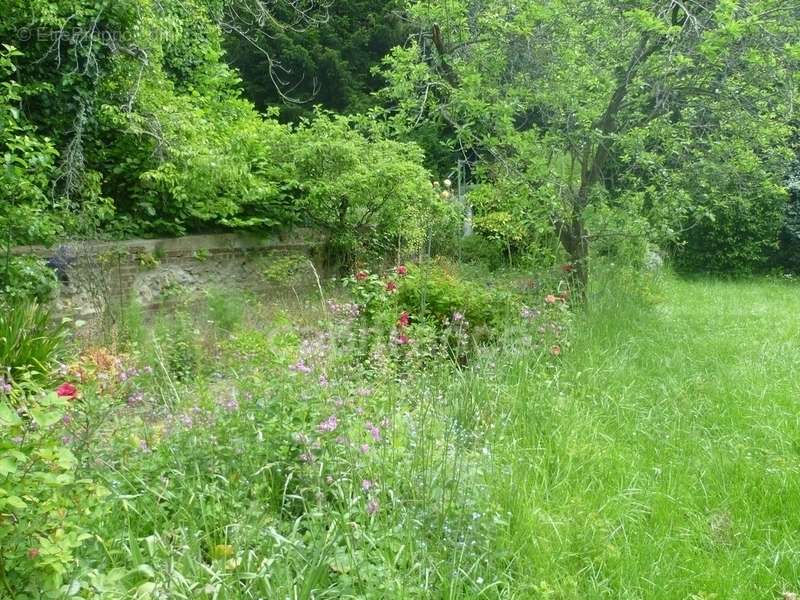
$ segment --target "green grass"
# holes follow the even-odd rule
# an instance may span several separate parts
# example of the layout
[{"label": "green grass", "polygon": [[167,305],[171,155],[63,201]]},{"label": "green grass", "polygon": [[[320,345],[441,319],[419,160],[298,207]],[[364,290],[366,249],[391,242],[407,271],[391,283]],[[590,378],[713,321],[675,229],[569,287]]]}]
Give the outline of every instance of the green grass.
[{"label": "green grass", "polygon": [[498,546],[514,558],[513,596],[519,597],[588,598],[770,598],[800,587],[800,301],[797,285],[764,280],[733,282],[703,280],[685,281],[671,278],[662,283],[662,301],[648,307],[623,287],[604,289],[576,324],[572,351],[565,354],[556,373],[521,360],[505,374],[513,423],[499,438],[500,456],[493,487],[497,499],[511,515],[511,524]]},{"label": "green grass", "polygon": [[[69,434],[81,467],[78,475],[104,484],[108,494],[83,524],[92,535],[69,566],[67,589],[81,589],[81,598],[350,599],[698,599],[777,598],[800,589],[800,298],[794,282],[763,279],[735,282],[667,277],[657,283],[620,269],[596,274],[587,309],[572,314],[559,304],[545,305],[543,288],[525,297],[526,306],[542,309],[537,321],[511,316],[500,342],[482,349],[463,364],[425,354],[423,343],[402,347],[383,341],[364,359],[360,322],[326,317],[316,302],[273,305],[216,295],[205,312],[196,305],[131,327],[130,353],[118,356],[121,366],[139,365],[139,374],[108,388],[106,378],[80,380],[81,396],[67,425],[56,425],[51,435]],[[22,568],[47,569],[24,556],[37,540],[19,539]],[[299,356],[307,356],[311,373],[296,369]],[[334,414],[338,418],[335,431],[320,429]],[[556,342],[564,350],[557,359],[549,351]],[[555,324],[563,325],[567,335],[555,338]]]}]

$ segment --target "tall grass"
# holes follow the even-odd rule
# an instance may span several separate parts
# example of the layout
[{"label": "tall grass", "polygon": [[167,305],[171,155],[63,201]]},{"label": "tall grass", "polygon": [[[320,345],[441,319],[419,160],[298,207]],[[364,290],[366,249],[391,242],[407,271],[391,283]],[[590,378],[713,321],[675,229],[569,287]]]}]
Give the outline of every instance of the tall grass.
[{"label": "tall grass", "polygon": [[39,380],[45,380],[49,375],[63,348],[65,329],[62,325],[54,322],[48,309],[34,301],[25,300],[0,303],[0,376],[9,373],[13,378],[25,374]]},{"label": "tall grass", "polygon": [[494,441],[499,457],[492,484],[494,495],[511,515],[507,534],[497,540],[500,550],[514,558],[514,589],[517,597],[593,598],[770,598],[800,588],[800,385],[797,367],[800,362],[800,298],[794,285],[762,280],[743,282],[665,280],[661,286],[662,302],[646,302],[623,283],[607,277],[575,327],[573,348],[554,371],[519,359],[504,373],[512,424]]}]

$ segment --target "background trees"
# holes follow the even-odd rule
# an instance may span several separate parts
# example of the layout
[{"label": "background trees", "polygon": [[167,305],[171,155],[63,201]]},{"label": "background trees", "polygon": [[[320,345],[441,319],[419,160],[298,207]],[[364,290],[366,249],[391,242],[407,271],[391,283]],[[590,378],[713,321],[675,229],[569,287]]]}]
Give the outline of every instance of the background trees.
[{"label": "background trees", "polygon": [[[493,181],[512,175],[532,187],[575,267],[576,278],[585,283],[590,242],[597,236],[617,234],[592,221],[611,210],[635,219],[645,216],[655,238],[678,241],[704,239],[712,231],[731,252],[715,265],[727,269],[734,263],[745,268],[763,262],[763,247],[774,243],[785,193],[792,100],[797,83],[797,8],[788,2],[655,2],[593,3],[565,0],[516,6],[490,1],[440,4],[416,3],[411,9],[423,32],[412,46],[395,50],[385,65],[397,127],[412,129],[423,120],[436,122],[455,137],[459,151],[474,164],[478,179]],[[697,264],[719,254],[719,249],[693,244]],[[747,214],[748,229],[726,221]],[[681,230],[695,230],[697,237],[682,235]],[[709,226],[719,214],[719,229]]]},{"label": "background trees", "polygon": [[[586,282],[589,251],[642,256],[650,241],[672,250],[681,268],[747,271],[773,262],[781,231],[787,256],[787,182],[796,151],[791,145],[798,78],[798,8],[783,0],[683,2],[676,0],[588,3],[577,0],[551,0],[517,6],[493,0],[461,0],[453,2],[261,2],[257,0],[39,1],[11,1],[0,25],[2,38],[14,42],[4,53],[4,136],[6,206],[24,212],[6,219],[7,241],[47,240],[58,234],[120,236],[167,234],[235,228],[266,229],[310,224],[334,235],[329,209],[344,197],[360,199],[366,211],[352,222],[346,256],[353,257],[358,240],[368,239],[376,252],[421,235],[399,230],[422,215],[441,214],[425,182],[454,175],[461,160],[475,210],[474,231],[505,257],[532,256],[541,263],[568,256],[577,282]],[[343,121],[311,110],[315,102],[352,117]],[[343,158],[346,170],[333,171],[311,152],[327,154],[331,164]],[[367,216],[375,236],[363,237],[362,216]],[[317,162],[312,172],[301,170],[293,160]],[[9,223],[36,222],[23,233]]]}]

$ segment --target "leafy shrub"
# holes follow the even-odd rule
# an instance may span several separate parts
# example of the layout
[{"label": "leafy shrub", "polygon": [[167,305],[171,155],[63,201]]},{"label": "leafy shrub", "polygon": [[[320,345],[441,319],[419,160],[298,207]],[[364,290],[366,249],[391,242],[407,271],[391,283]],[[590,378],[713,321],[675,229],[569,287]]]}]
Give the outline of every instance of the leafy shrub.
[{"label": "leafy shrub", "polygon": [[0,306],[0,365],[7,370],[13,378],[26,373],[40,379],[46,378],[50,373],[62,350],[65,333],[64,325],[53,324],[49,310],[35,302],[27,301],[13,301]]},{"label": "leafy shrub", "polygon": [[102,510],[102,498],[107,494],[106,490],[90,481],[76,478],[76,457],[61,438],[69,400],[52,393],[24,401],[19,409],[14,408],[0,391],[0,541],[1,552],[0,565],[0,596],[7,593],[17,600],[64,597],[66,583],[71,572],[77,567],[76,552],[91,536],[83,524],[91,514]]},{"label": "leafy shrub", "polygon": [[448,268],[441,262],[408,267],[408,274],[403,280],[399,288],[398,302],[401,307],[422,318],[430,318],[436,321],[451,319],[455,313],[461,314],[474,326],[489,326],[499,324],[505,311],[505,304],[497,300],[491,291],[474,283],[460,279],[452,268]]},{"label": "leafy shrub", "polygon": [[0,268],[0,298],[4,297],[8,299],[23,301],[33,299],[39,302],[46,302],[51,299],[56,289],[58,282],[55,272],[40,259],[32,256],[20,256],[18,257],[10,257],[4,268]]}]

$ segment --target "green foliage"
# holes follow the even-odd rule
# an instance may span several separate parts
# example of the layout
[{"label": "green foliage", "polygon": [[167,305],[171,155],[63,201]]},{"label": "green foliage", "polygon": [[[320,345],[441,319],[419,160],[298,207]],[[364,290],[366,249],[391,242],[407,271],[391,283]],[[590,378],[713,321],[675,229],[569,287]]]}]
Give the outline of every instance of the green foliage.
[{"label": "green foliage", "polygon": [[66,331],[63,325],[54,324],[49,310],[29,299],[23,299],[0,304],[0,366],[14,378],[33,375],[36,379],[47,380],[50,376],[53,368],[63,349]]},{"label": "green foliage", "polygon": [[86,529],[86,523],[103,511],[103,499],[109,492],[77,474],[77,458],[62,440],[64,421],[69,402],[53,393],[35,396],[32,389],[26,389],[26,397],[18,407],[10,405],[8,397],[0,392],[0,546],[4,549],[0,561],[0,590],[19,600],[63,597],[70,577],[77,567],[79,551],[92,536]]},{"label": "green foliage", "polygon": [[[470,164],[470,181],[490,188],[476,194],[476,226],[482,235],[501,241],[508,249],[530,240],[549,250],[543,232],[549,229],[559,240],[575,267],[575,280],[586,280],[589,249],[596,236],[624,238],[626,231],[589,231],[590,220],[609,209],[634,213],[631,219],[601,219],[601,223],[648,221],[647,234],[663,245],[664,237],[677,241],[718,207],[724,213],[729,195],[739,196],[738,208],[754,210],[753,220],[760,222],[741,241],[725,236],[726,243],[740,245],[719,268],[741,259],[740,269],[752,268],[777,237],[769,221],[778,203],[776,190],[785,179],[793,100],[797,92],[797,53],[792,50],[799,22],[768,0],[756,4],[732,2],[665,7],[644,2],[595,4],[566,0],[544,5],[513,6],[502,2],[411,3],[410,13],[421,31],[414,43],[394,50],[384,62],[383,73],[389,83],[381,95],[390,108],[385,114],[388,129],[411,139],[430,139],[429,130],[438,131],[433,143],[448,145]],[[498,199],[492,198],[493,188],[505,189]],[[760,201],[768,205],[762,215]]]},{"label": "green foliage", "polygon": [[421,166],[423,155],[418,146],[380,139],[374,140],[355,128],[350,118],[319,113],[312,121],[301,121],[295,132],[290,158],[293,177],[301,191],[297,201],[297,208],[307,221],[326,234],[328,254],[334,265],[352,265],[358,260],[375,261],[395,251],[416,251],[422,246],[429,228],[440,226],[452,218],[453,205],[433,192],[429,173]]},{"label": "green foliage", "polygon": [[225,39],[232,65],[243,75],[245,93],[261,111],[272,106],[281,106],[281,120],[291,121],[310,116],[314,105],[345,114],[362,112],[376,102],[370,94],[379,88],[383,81],[370,71],[393,46],[405,43],[406,30],[401,17],[402,3],[395,0],[358,0],[347,2],[320,3],[310,6],[305,20],[301,20],[291,6],[276,2],[272,8],[273,19],[249,29],[247,37],[232,31]]},{"label": "green foliage", "polygon": [[55,272],[42,260],[37,257],[29,256],[10,256],[0,263],[0,301],[17,302],[29,301],[33,300],[40,303],[45,303],[51,299],[56,289],[58,282]]}]

